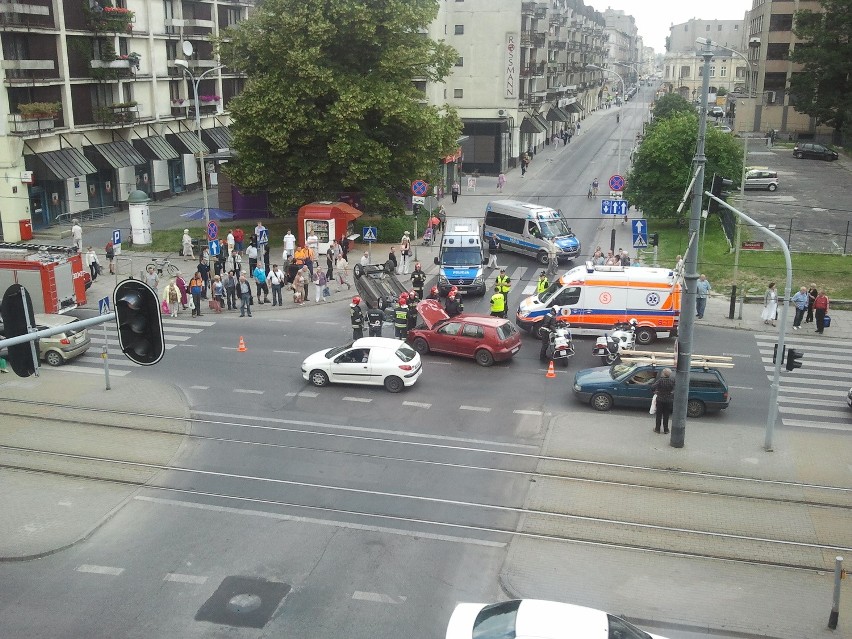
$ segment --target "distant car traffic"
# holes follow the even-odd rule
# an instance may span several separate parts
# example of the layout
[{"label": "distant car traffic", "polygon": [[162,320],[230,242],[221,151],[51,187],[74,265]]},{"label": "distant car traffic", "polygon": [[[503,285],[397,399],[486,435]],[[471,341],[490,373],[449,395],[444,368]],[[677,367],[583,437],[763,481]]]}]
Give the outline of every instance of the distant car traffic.
[{"label": "distant car traffic", "polygon": [[510,359],[521,349],[520,332],[510,320],[485,315],[461,314],[450,319],[438,300],[423,300],[417,306],[417,310],[425,325],[409,331],[408,340],[418,353],[425,354],[431,351],[473,358],[482,366],[491,366],[494,362]]},{"label": "distant car traffic", "polygon": [[777,172],[766,167],[747,167],[745,178],[745,189],[756,189],[774,191],[779,187],[779,181]]},{"label": "distant car traffic", "polygon": [[723,124],[717,124],[713,126],[717,130],[724,133],[729,133],[729,134],[733,132],[732,128],[730,126]]},{"label": "distant car traffic", "polygon": [[793,156],[798,159],[808,158],[815,159],[820,159],[828,161],[832,161],[837,160],[839,156],[837,152],[830,148],[819,144],[811,143],[797,143],[793,150]]},{"label": "distant car traffic", "polygon": [[[599,367],[581,370],[576,373],[573,388],[575,395],[580,401],[590,403],[593,408],[600,411],[609,411],[614,405],[650,408],[652,397],[651,387],[662,367],[648,364],[618,363],[608,367]],[[718,411],[728,407],[730,400],[728,385],[718,369],[693,367],[690,374],[690,387],[688,395],[687,415],[692,418],[699,417],[708,412]]]},{"label": "distant car traffic", "polygon": [[710,117],[720,117],[720,118],[724,116],[724,109],[720,106],[717,105],[712,107],[709,112]]},{"label": "distant car traffic", "polygon": [[530,599],[522,599],[491,604],[471,603],[461,603],[456,606],[449,621],[445,639],[505,639],[509,638],[526,639],[664,639],[660,636],[649,634],[621,618],[593,608],[558,602]]},{"label": "distant car traffic", "polygon": [[415,384],[422,372],[421,356],[402,340],[369,336],[344,345],[320,351],[309,356],[303,362],[301,368],[303,378],[319,388],[332,383],[342,383],[366,385],[382,385],[389,391],[395,393]]}]

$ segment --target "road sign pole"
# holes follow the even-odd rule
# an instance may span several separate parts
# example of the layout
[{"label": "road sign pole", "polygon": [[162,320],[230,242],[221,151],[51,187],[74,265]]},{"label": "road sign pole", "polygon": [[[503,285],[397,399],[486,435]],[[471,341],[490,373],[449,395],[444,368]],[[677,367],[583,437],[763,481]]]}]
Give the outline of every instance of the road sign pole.
[{"label": "road sign pole", "polygon": [[105,390],[111,390],[110,380],[109,375],[108,352],[108,335],[106,323],[103,324],[104,336],[104,344],[102,348],[102,358],[104,363],[105,385]]}]

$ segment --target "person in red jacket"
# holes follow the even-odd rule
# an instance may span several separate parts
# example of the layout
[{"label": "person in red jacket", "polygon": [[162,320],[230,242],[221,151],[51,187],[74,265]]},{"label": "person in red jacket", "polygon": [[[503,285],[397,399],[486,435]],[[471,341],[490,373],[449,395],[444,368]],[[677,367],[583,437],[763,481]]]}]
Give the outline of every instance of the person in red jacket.
[{"label": "person in red jacket", "polygon": [[821,290],[817,295],[814,301],[814,306],[816,329],[817,333],[822,334],[825,327],[825,319],[829,309],[830,301],[826,294],[825,290]]},{"label": "person in red jacket", "polygon": [[234,247],[235,251],[242,251],[245,237],[245,232],[240,228],[236,228],[238,229],[234,229],[233,234],[235,243]]}]

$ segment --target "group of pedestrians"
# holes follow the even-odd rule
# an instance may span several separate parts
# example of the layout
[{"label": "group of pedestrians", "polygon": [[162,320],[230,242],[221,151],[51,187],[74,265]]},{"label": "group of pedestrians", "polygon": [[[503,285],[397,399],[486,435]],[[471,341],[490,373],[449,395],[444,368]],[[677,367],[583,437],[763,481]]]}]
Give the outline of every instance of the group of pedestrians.
[{"label": "group of pedestrians", "polygon": [[799,330],[803,321],[807,323],[816,323],[815,332],[822,335],[828,323],[827,319],[830,308],[830,301],[825,290],[819,290],[814,282],[809,287],[801,286],[799,290],[791,299],[795,306],[795,312],[793,330]]}]

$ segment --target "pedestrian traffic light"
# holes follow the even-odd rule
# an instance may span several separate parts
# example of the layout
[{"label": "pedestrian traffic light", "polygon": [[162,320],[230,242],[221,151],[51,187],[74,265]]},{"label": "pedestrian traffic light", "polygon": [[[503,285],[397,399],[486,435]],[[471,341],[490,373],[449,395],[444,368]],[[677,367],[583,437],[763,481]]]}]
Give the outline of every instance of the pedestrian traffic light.
[{"label": "pedestrian traffic light", "polygon": [[[14,284],[6,290],[0,305],[0,314],[3,324],[3,337],[8,338],[18,337],[29,333],[28,326],[35,327],[35,320],[32,302],[28,293],[24,287],[19,284]],[[37,366],[37,342],[26,342],[26,343],[10,346],[6,357],[15,373],[21,377],[29,377],[35,373]],[[35,343],[36,349],[32,348]]]},{"label": "pedestrian traffic light", "polygon": [[114,291],[114,302],[119,343],[121,349],[128,359],[140,365],[153,365],[160,361],[164,352],[164,340],[160,304],[154,290],[145,283],[135,280],[125,280],[117,285]]},{"label": "pedestrian traffic light", "polygon": [[653,233],[648,235],[648,245],[651,246],[658,246],[659,242],[659,234],[657,233]]},{"label": "pedestrian traffic light", "polygon": [[803,356],[803,352],[792,348],[787,348],[787,356],[786,371],[793,371],[794,369],[801,368],[802,364],[801,360]]},{"label": "pedestrian traffic light", "polygon": [[[727,199],[723,195],[724,189],[733,185],[732,180],[724,178],[721,176],[714,174],[710,190],[711,194],[723,200]],[[720,207],[719,203],[710,197],[707,209],[708,214],[713,214],[718,212]]]}]

